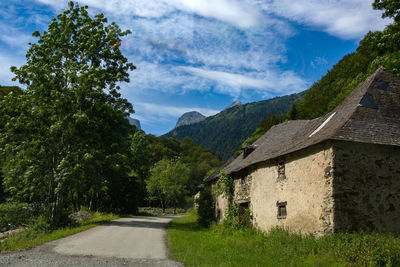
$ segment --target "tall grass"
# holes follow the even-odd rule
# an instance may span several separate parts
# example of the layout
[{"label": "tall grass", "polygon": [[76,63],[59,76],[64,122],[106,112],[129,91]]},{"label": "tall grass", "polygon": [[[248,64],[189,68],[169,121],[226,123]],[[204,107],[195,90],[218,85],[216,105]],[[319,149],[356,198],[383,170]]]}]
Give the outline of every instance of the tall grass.
[{"label": "tall grass", "polygon": [[338,234],[329,235],[318,239],[312,236],[303,236],[295,234],[290,234],[285,230],[277,228],[265,233],[252,229],[235,229],[220,225],[214,225],[209,228],[202,228],[197,222],[197,215],[192,212],[189,216],[172,220],[168,227],[168,242],[172,258],[183,263],[187,266],[400,266],[400,238],[387,234],[368,233]]}]

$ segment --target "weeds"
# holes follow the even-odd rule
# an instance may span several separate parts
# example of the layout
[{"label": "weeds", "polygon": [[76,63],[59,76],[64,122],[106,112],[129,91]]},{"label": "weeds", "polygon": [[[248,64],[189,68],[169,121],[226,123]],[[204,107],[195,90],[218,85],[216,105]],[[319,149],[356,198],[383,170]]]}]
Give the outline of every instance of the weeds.
[{"label": "weeds", "polygon": [[213,225],[209,228],[202,227],[197,222],[197,214],[193,211],[189,216],[175,219],[168,225],[168,242],[173,259],[182,262],[187,266],[400,266],[400,238],[389,234],[367,233],[350,233],[334,234],[319,238],[310,235],[306,236],[289,233],[283,229],[275,228],[266,233],[250,228],[240,228],[232,227],[226,224]]}]

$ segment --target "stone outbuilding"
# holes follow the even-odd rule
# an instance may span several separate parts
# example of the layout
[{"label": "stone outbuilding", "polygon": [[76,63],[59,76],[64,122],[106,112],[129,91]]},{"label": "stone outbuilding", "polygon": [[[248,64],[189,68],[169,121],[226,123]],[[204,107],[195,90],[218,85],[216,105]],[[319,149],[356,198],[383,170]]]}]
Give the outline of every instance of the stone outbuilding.
[{"label": "stone outbuilding", "polygon": [[[309,233],[319,236],[329,233],[365,229],[387,232],[400,233],[400,80],[386,69],[382,67],[364,81],[336,108],[324,116],[311,120],[290,121],[274,126],[236,158],[226,163],[206,180],[206,185],[214,186],[222,170],[234,179],[234,188],[233,201],[251,210],[253,226],[262,230],[268,230],[276,226],[281,226],[292,232]],[[226,198],[219,196],[216,200],[216,217],[221,221],[229,204]]]}]

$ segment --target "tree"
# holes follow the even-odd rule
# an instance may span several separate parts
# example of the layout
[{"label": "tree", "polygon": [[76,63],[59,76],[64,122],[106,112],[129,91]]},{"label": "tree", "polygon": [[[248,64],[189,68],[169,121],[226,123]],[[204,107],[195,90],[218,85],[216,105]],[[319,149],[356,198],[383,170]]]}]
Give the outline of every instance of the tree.
[{"label": "tree", "polygon": [[211,190],[212,189],[208,186],[204,186],[200,191],[200,196],[198,200],[197,199],[198,208],[197,213],[198,211],[198,223],[203,226],[205,227],[209,227],[212,222],[215,221],[215,203]]},{"label": "tree", "polygon": [[118,82],[129,82],[129,71],[135,68],[133,64],[128,62],[119,49],[121,38],[130,32],[121,30],[115,23],[108,24],[103,14],[99,14],[92,18],[88,15],[87,6],[81,7],[71,1],[68,9],[52,19],[47,31],[40,34],[37,30],[32,35],[39,38],[37,43],[31,44],[26,56],[27,63],[19,68],[11,67],[17,81],[28,86],[23,95],[8,94],[0,104],[1,115],[7,123],[0,131],[0,145],[4,166],[4,186],[14,200],[41,204],[42,209],[53,223],[61,223],[64,212],[71,208],[79,209],[80,205],[86,205],[92,208],[114,208],[119,205],[112,201],[119,199],[125,183],[120,183],[129,179],[128,171],[129,135],[133,130],[125,117],[133,112],[132,105],[120,96]]},{"label": "tree", "polygon": [[140,202],[139,204],[143,204],[145,199],[147,195],[145,180],[148,176],[151,165],[150,156],[149,142],[146,135],[143,131],[137,131],[131,138],[130,152],[130,156],[131,166],[135,176],[137,177],[137,184],[140,190],[137,190],[138,198]]},{"label": "tree", "polygon": [[179,204],[183,202],[186,191],[186,183],[189,178],[189,168],[183,163],[179,160],[174,160],[162,159],[153,166],[150,171],[151,175],[146,181],[147,189],[150,195],[156,198],[160,202],[163,212],[165,212],[166,206],[170,205],[174,207],[174,211],[176,214],[176,209]]},{"label": "tree", "polygon": [[[14,86],[0,86],[0,101],[6,96],[11,93],[19,95],[23,93],[22,92],[21,88]],[[6,198],[5,193],[3,187],[3,175],[1,170],[2,162],[0,157],[0,203],[4,202]],[[0,129],[2,129],[6,123],[6,122],[3,117],[4,116],[0,116]]]},{"label": "tree", "polygon": [[382,13],[382,18],[387,18],[385,17],[394,18],[396,22],[399,22],[400,20],[400,2],[397,0],[375,0],[373,4],[372,4],[374,9],[381,10],[385,10],[383,14]]}]

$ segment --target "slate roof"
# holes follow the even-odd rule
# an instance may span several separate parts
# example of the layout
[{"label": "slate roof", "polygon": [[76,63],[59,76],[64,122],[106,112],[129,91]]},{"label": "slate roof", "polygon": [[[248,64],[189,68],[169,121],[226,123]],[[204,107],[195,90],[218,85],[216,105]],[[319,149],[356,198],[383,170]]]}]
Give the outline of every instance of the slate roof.
[{"label": "slate roof", "polygon": [[212,174],[206,181],[210,181],[218,177],[220,170],[222,169],[228,174],[238,171],[252,165],[288,154],[308,147],[327,140],[341,140],[377,144],[400,146],[400,80],[385,68],[381,67],[355,88],[351,94],[339,105],[332,111],[321,117],[311,120],[300,120],[287,122],[274,126],[254,143],[257,147],[251,154],[244,158],[242,154],[232,161],[224,164],[221,168]]}]

